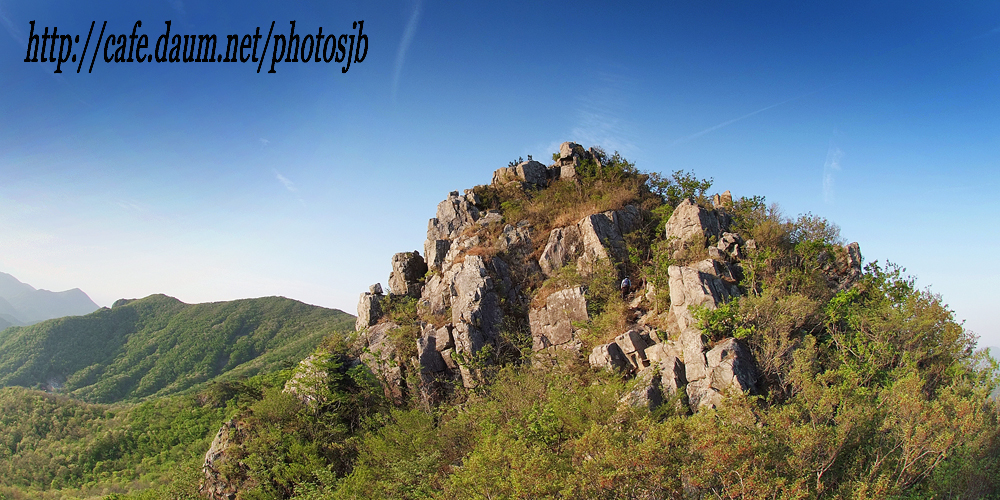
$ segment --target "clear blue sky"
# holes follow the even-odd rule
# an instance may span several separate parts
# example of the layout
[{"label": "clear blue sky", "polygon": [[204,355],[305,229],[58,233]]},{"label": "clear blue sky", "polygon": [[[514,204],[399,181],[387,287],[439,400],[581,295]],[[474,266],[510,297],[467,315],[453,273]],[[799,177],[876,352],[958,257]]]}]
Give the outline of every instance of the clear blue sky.
[{"label": "clear blue sky", "polygon": [[[103,306],[119,298],[165,293],[193,303],[277,294],[354,313],[359,292],[388,278],[392,253],[422,248],[427,222],[447,192],[489,182],[493,170],[527,154],[546,160],[567,139],[619,151],[646,171],[692,170],[738,196],[758,194],[780,204],[788,216],[811,212],[838,222],[846,239],[860,242],[865,260],[896,261],[945,300],[986,345],[999,345],[997,271],[1000,108],[1000,3],[844,2],[616,2],[598,3],[425,1],[260,3],[167,1],[138,3],[0,2],[0,270],[42,289],[81,288]],[[92,21],[97,21],[89,58],[104,20],[107,34],[129,33],[138,19],[152,46],[170,19],[175,34],[241,34],[270,29],[287,35],[290,20],[297,20],[297,33],[353,34],[352,21],[362,20],[369,43],[366,59],[343,73],[337,63],[279,63],[272,75],[250,63],[104,63],[100,56],[91,74],[67,62],[59,75],[53,63],[24,63],[30,21],[80,37],[80,53]]]}]

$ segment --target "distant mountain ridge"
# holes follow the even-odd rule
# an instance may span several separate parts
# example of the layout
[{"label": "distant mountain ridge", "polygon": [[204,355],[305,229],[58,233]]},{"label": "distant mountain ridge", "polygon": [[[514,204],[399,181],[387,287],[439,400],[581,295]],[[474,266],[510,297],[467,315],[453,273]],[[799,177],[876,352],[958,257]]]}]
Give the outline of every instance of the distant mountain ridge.
[{"label": "distant mountain ridge", "polygon": [[91,313],[99,309],[98,305],[92,301],[88,295],[78,288],[59,292],[37,289],[28,284],[22,282],[10,274],[0,272],[0,330],[11,326],[28,325],[42,321],[67,316],[78,316]]},{"label": "distant mountain ridge", "polygon": [[57,318],[28,326],[14,326],[0,332],[0,386],[19,386],[56,392],[87,401],[106,403],[176,393],[223,376],[230,377],[276,371],[294,364],[307,355],[331,332],[352,330],[356,318],[342,311],[314,306],[282,297],[271,297],[202,304],[187,304],[166,295],[153,295],[142,299],[117,301],[113,308],[104,308],[85,316]]}]

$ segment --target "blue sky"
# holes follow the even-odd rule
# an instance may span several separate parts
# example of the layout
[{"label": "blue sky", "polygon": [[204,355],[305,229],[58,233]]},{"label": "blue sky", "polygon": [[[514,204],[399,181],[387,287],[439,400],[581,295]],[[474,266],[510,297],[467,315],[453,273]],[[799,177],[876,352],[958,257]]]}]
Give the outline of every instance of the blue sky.
[{"label": "blue sky", "polygon": [[[737,196],[761,194],[792,216],[809,211],[837,222],[848,241],[859,241],[865,260],[895,261],[947,302],[986,345],[1000,345],[997,299],[990,291],[1000,277],[991,255],[998,246],[1000,118],[1000,3],[704,2],[609,3],[380,1],[374,2],[197,3],[180,0],[144,3],[0,2],[0,270],[42,289],[81,288],[100,304],[162,292],[192,303],[277,294],[354,313],[358,293],[388,276],[392,253],[422,248],[428,219],[447,192],[489,182],[492,171],[523,155],[546,159],[567,139],[619,151],[646,171],[692,170]],[[24,62],[30,21],[81,37],[81,50],[92,20],[112,34],[130,33],[137,19],[153,45],[170,19],[173,33],[219,35],[274,31],[285,35],[294,19],[299,33],[353,33],[352,22],[362,20],[370,44],[365,60],[343,73],[339,63],[279,63],[272,75],[250,63],[104,63],[99,57],[91,74],[74,66]]]}]

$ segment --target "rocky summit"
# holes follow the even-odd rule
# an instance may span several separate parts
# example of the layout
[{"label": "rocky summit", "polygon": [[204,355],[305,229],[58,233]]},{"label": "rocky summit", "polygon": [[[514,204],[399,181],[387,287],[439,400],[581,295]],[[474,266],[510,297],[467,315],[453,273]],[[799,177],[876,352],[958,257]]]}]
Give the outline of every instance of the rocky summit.
[{"label": "rocky summit", "polygon": [[[363,360],[382,381],[386,394],[400,402],[407,394],[422,394],[430,404],[440,401],[455,384],[468,388],[479,384],[482,365],[499,362],[503,329],[522,324],[530,334],[530,362],[538,364],[560,350],[596,369],[616,370],[626,377],[639,377],[643,386],[622,400],[653,409],[679,392],[691,411],[717,406],[730,391],[755,394],[759,375],[752,353],[742,340],[730,337],[707,340],[693,313],[699,309],[713,309],[741,295],[742,260],[757,247],[755,241],[732,226],[733,197],[729,191],[713,196],[710,204],[702,205],[693,198],[683,198],[665,222],[661,234],[677,264],[667,267],[668,280],[658,285],[637,275],[629,266],[629,241],[646,229],[655,216],[635,203],[585,214],[574,222],[553,227],[502,213],[489,202],[521,193],[536,197],[555,183],[578,183],[586,168],[599,169],[608,157],[599,150],[566,141],[550,166],[531,160],[494,171],[491,184],[449,193],[429,221],[423,256],[417,251],[394,254],[387,296],[377,283],[359,297],[357,330],[366,348]],[[587,330],[589,277],[596,272],[608,273],[616,284],[626,277],[644,284],[641,290],[630,290],[625,322],[601,339]],[[832,256],[824,271],[843,289],[861,274],[859,246],[853,243],[844,248],[839,262]],[[386,316],[390,306],[408,297],[416,299],[417,328],[404,327]],[[552,279],[569,265],[578,282]],[[669,295],[669,308],[656,309],[652,297]],[[400,343],[397,333],[404,328],[407,336]],[[558,290],[538,283],[558,283]]]},{"label": "rocky summit", "polygon": [[669,176],[642,172],[618,154],[566,142],[546,165],[529,157],[494,171],[490,183],[448,193],[429,216],[423,250],[394,253],[387,283],[375,283],[360,294],[354,332],[331,334],[291,371],[220,385],[203,395],[220,406],[217,433],[202,461],[198,494],[211,499],[276,498],[898,498],[909,497],[990,498],[998,489],[1000,442],[992,366],[937,295],[918,289],[895,265],[863,262],[859,244],[844,242],[836,225],[811,213],[788,219],[761,197],[709,193],[712,182],[678,170]]}]

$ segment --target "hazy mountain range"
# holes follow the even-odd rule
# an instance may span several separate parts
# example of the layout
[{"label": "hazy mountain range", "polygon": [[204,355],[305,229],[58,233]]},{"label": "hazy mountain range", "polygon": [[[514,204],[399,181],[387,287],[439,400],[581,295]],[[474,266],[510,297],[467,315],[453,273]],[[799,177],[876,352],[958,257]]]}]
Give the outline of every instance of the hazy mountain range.
[{"label": "hazy mountain range", "polygon": [[0,272],[0,331],[10,326],[29,325],[40,321],[67,316],[76,316],[88,314],[99,309],[98,305],[92,301],[88,295],[78,288],[59,292],[37,289],[28,284],[23,283],[10,274]]}]

